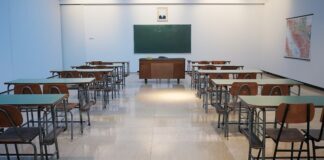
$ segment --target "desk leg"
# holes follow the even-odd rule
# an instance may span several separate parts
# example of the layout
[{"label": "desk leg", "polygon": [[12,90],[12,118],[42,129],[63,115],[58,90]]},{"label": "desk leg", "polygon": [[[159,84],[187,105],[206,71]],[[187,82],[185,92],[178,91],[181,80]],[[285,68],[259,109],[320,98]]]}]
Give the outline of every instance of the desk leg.
[{"label": "desk leg", "polygon": [[56,151],[57,159],[59,159],[59,151],[57,139],[57,135],[56,131],[57,127],[56,120],[56,114],[55,107],[53,104],[51,107],[51,112],[53,127],[53,135],[55,146]]},{"label": "desk leg", "polygon": [[264,109],[262,109],[263,115],[263,125],[262,123],[263,127],[262,142],[262,160],[265,160],[265,155],[266,149],[265,151],[266,147],[266,110]]},{"label": "desk leg", "polygon": [[42,160],[44,159],[44,155],[43,152],[44,154],[43,147],[43,138],[44,134],[43,136],[43,131],[41,123],[42,119],[41,121],[42,117],[41,119],[41,107],[38,107],[37,116],[38,116],[38,120],[39,134],[40,132],[39,137],[39,143],[41,158]]},{"label": "desk leg", "polygon": [[148,80],[146,79],[145,79],[144,80],[146,85]]},{"label": "desk leg", "polygon": [[177,79],[177,84],[180,84],[180,79]]}]

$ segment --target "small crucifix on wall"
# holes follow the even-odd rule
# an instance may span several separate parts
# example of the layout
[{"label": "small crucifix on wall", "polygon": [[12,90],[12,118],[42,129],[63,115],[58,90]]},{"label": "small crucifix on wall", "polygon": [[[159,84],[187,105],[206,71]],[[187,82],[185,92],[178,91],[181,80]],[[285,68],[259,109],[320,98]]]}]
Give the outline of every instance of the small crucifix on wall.
[{"label": "small crucifix on wall", "polygon": [[160,22],[168,22],[168,8],[166,7],[158,7],[157,10],[157,21]]}]

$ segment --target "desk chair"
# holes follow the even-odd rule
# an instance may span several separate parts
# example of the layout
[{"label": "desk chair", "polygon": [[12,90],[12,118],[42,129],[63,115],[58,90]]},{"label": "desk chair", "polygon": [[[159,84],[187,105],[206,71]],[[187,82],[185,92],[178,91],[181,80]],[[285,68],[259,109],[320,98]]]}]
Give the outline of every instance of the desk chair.
[{"label": "desk chair", "polygon": [[[274,160],[277,158],[277,152],[291,152],[291,159],[293,159],[294,152],[298,151],[298,160],[302,151],[302,146],[305,141],[307,145],[307,157],[310,158],[309,145],[310,122],[314,118],[315,108],[313,104],[287,104],[283,103],[278,106],[276,112],[277,122],[282,124],[279,129],[275,128],[270,128],[266,129],[266,135],[272,139],[275,143],[275,148],[273,156]],[[304,135],[299,129],[295,128],[289,128],[284,127],[284,124],[300,124],[302,123],[306,124],[307,128]],[[280,142],[291,143],[291,150],[278,149],[278,147]],[[294,150],[294,143],[298,142],[301,143],[299,150]]]},{"label": "desk chair", "polygon": [[66,94],[65,101],[65,105],[67,106],[64,106],[64,103],[60,103],[57,105],[56,106],[57,111],[59,112],[63,112],[63,113],[65,116],[65,120],[66,126],[68,121],[67,122],[66,112],[68,112],[70,113],[70,117],[71,135],[71,140],[73,140],[73,114],[72,110],[80,107],[78,103],[69,103],[68,100],[69,94],[68,87],[64,84],[45,84],[43,87],[43,93],[46,94]]},{"label": "desk chair", "polygon": [[237,70],[241,67],[237,66],[223,66],[222,65],[221,70]]},{"label": "desk chair", "polygon": [[0,106],[0,127],[3,128],[7,128],[3,131],[5,132],[0,133],[0,144],[4,144],[6,153],[7,159],[10,160],[9,152],[8,148],[8,144],[14,144],[17,157],[18,160],[20,159],[19,154],[18,148],[17,144],[30,144],[33,148],[33,159],[36,160],[37,158],[37,150],[36,146],[32,141],[38,136],[40,136],[39,128],[37,127],[27,127],[25,128],[21,126],[23,122],[23,117],[20,111],[17,107],[13,106],[3,105],[4,106]]},{"label": "desk chair", "polygon": [[[41,88],[40,85],[36,84],[16,84],[14,87],[14,94],[42,94]],[[34,113],[37,112],[38,108],[37,106],[33,107],[24,107],[20,108],[21,113],[22,112],[26,112],[27,124],[28,127],[30,127],[30,121],[33,127],[35,124],[34,117]]]},{"label": "desk chair", "polygon": [[[230,94],[232,97],[232,105],[228,105],[228,106],[230,110],[228,111],[237,110],[237,109],[239,110],[238,119],[238,127],[240,131],[241,121],[244,117],[242,116],[244,112],[245,113],[248,114],[247,108],[243,109],[241,103],[242,102],[238,102],[238,96],[245,95],[243,96],[253,95],[257,95],[258,93],[258,84],[254,82],[234,82],[231,86],[230,90]],[[244,118],[247,120],[248,119],[248,115]]]},{"label": "desk chair", "polygon": [[[319,149],[324,149],[324,146],[315,145],[317,144],[314,142],[319,142],[323,140],[324,140],[324,109],[323,107],[320,120],[321,124],[321,128],[319,129],[310,129],[309,132],[309,138],[312,142],[313,155],[313,159],[316,160],[317,156],[316,158],[316,150]],[[307,134],[307,130],[303,129],[302,131],[306,134]]]},{"label": "desk chair", "polygon": [[257,75],[256,73],[241,73],[237,74],[236,80],[237,79],[256,79]]},{"label": "desk chair", "polygon": [[226,61],[211,61],[212,64],[226,64]]}]

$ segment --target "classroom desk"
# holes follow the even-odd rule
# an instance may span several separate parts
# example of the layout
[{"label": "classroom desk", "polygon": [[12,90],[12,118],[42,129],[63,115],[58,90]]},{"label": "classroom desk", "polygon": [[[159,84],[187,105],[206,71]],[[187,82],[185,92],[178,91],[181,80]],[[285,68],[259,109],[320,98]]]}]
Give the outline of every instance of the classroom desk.
[{"label": "classroom desk", "polygon": [[[231,86],[234,82],[254,82],[258,84],[258,86],[262,86],[267,84],[278,85],[284,85],[297,86],[298,88],[297,96],[298,95],[300,95],[301,87],[301,86],[303,83],[293,80],[289,79],[212,79],[211,81],[215,88],[220,88],[227,87]],[[228,98],[229,97],[225,96],[225,101],[223,107],[222,106],[222,101],[223,89],[218,90],[220,91],[216,91],[216,97],[220,97],[220,99],[218,101],[216,98],[216,102],[214,107],[219,107],[224,108],[225,112],[224,111],[225,127],[224,129],[225,137],[228,137],[228,122],[227,120],[228,116],[227,112],[228,108],[227,107],[228,102]],[[203,106],[207,114],[208,108],[208,95],[204,95],[203,98]],[[224,94],[228,94],[228,91],[224,91],[227,92]]]},{"label": "classroom desk", "polygon": [[[55,105],[61,102],[64,102],[65,94],[24,94],[22,95],[0,95],[0,105],[14,105],[19,107],[22,106],[26,107],[31,106],[38,106],[38,125],[40,134],[39,139],[40,151],[41,159],[44,159],[44,155],[43,146],[46,145],[50,145],[52,141],[55,145],[55,153],[52,153],[57,155],[57,159],[59,159],[59,152],[58,147],[57,136],[60,132],[64,130],[63,128],[58,128],[56,122],[58,121],[54,118],[56,117]],[[44,106],[50,106],[51,110],[52,123],[54,127],[53,126],[52,131],[46,132],[44,130],[42,123],[41,110],[42,110]]]},{"label": "classroom desk", "polygon": [[[265,156],[266,140],[265,142],[266,137],[265,133],[266,127],[266,109],[272,108],[276,108],[282,103],[296,104],[307,103],[313,103],[315,107],[324,107],[324,96],[239,96],[242,103],[249,107],[248,120],[248,124],[247,128],[241,129],[242,133],[249,139],[250,148],[257,148],[262,150],[262,159],[270,158]],[[256,117],[257,122],[255,123],[253,119],[257,109],[262,113],[262,117]],[[251,149],[249,153],[249,158],[252,158]],[[256,126],[254,129],[254,124],[259,124],[262,126]],[[260,116],[260,114],[257,115]]]},{"label": "classroom desk", "polygon": [[[204,83],[204,89],[208,88],[207,87],[208,81],[208,75],[211,74],[228,74],[232,75],[232,78],[236,77],[234,76],[240,73],[254,73],[259,74],[262,79],[262,75],[263,71],[255,69],[245,69],[243,70],[198,70],[194,73],[196,73],[196,77],[198,77],[198,85],[197,94],[200,98],[201,96],[201,84]],[[203,79],[202,77],[203,75]],[[192,78],[194,78],[193,76]]]},{"label": "classroom desk", "polygon": [[[108,62],[104,61],[106,62],[102,62],[99,64],[97,65],[102,65],[117,64],[122,64],[124,73],[125,73],[125,76],[129,76],[130,72],[130,65],[129,61],[114,61]],[[92,65],[91,63],[93,62],[86,62],[86,65]]]},{"label": "classroom desk", "polygon": [[[127,77],[124,67],[124,65],[118,64],[108,64],[106,65],[90,65],[88,66],[92,68],[86,69],[76,69],[76,68],[80,66],[71,66],[71,68],[81,72],[82,71],[86,72],[86,70],[92,70],[92,71],[97,72],[100,70],[105,70],[105,69],[98,69],[94,67],[98,66],[103,66],[110,67],[106,69],[107,70],[109,70],[109,68],[113,68],[114,71],[113,72],[117,79],[118,82],[119,80],[122,85],[123,88],[126,84],[126,75]],[[91,72],[89,71],[87,71],[89,72]]]},{"label": "classroom desk", "polygon": [[59,77],[60,76],[62,72],[77,71],[81,73],[79,74],[86,73],[91,73],[100,72],[113,74],[114,69],[113,71],[113,69],[65,69],[61,70],[53,70],[49,71],[52,73],[52,76],[55,76],[56,73]]},{"label": "classroom desk", "polygon": [[197,75],[196,71],[200,68],[198,67],[209,66],[213,66],[217,68],[218,69],[222,69],[220,68],[224,66],[233,67],[238,67],[239,69],[243,69],[244,67],[243,65],[239,65],[223,64],[193,64],[192,67],[190,75],[191,73],[191,86],[192,88],[195,84],[194,83],[195,81],[194,80],[198,78],[196,77]]},{"label": "classroom desk", "polygon": [[[187,71],[189,71],[190,72],[192,67],[190,67],[194,64],[196,64],[202,61],[193,60],[195,61],[189,60],[187,60]],[[216,61],[223,61],[227,64],[230,64],[231,62],[232,61],[224,60],[213,60]],[[212,61],[208,61],[210,65],[211,63],[212,65]],[[205,61],[204,59],[203,61]]]},{"label": "classroom desk", "polygon": [[241,69],[245,68],[244,67],[243,65],[239,65],[225,64],[193,64],[192,66],[192,70],[190,71],[195,71],[196,69],[197,68],[207,66],[213,66],[217,68],[220,68],[226,66],[224,67],[228,66],[233,67],[237,67]]},{"label": "classroom desk", "polygon": [[[95,78],[53,78],[49,79],[18,79],[3,83],[7,85],[7,90],[9,95],[10,86],[12,85],[21,84],[37,84],[41,85],[48,84],[75,84],[80,86],[79,88],[79,92],[77,93],[83,93],[84,95],[86,104],[87,102],[88,104],[90,100],[89,98],[88,89],[89,85],[95,81]],[[80,102],[83,102],[82,99],[79,99]],[[78,96],[79,98],[84,96]],[[83,92],[82,91],[83,89]]]}]

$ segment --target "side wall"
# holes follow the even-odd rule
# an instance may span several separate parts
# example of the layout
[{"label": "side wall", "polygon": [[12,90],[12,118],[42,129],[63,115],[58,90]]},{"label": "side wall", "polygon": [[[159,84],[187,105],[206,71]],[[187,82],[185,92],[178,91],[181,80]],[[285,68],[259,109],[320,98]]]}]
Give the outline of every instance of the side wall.
[{"label": "side wall", "polygon": [[[311,2],[307,0],[269,0],[266,4],[264,10],[265,13],[262,50],[259,64],[261,68],[270,72],[301,81],[324,88],[324,76],[323,72],[324,64],[323,62],[324,58],[324,44],[323,46],[324,38],[324,9],[323,11],[324,1],[320,0],[312,0]],[[311,42],[311,61],[307,61],[284,58],[285,54],[286,23],[286,18],[309,14],[314,13],[312,25]]]},{"label": "side wall", "polygon": [[55,68],[62,68],[62,57],[61,38],[60,9],[59,1],[27,0],[29,1],[11,0],[2,0],[0,3],[0,52],[1,56],[0,61],[0,68],[2,75],[0,78],[0,90],[6,89],[2,82],[18,78],[44,78],[50,76],[49,70]]}]

